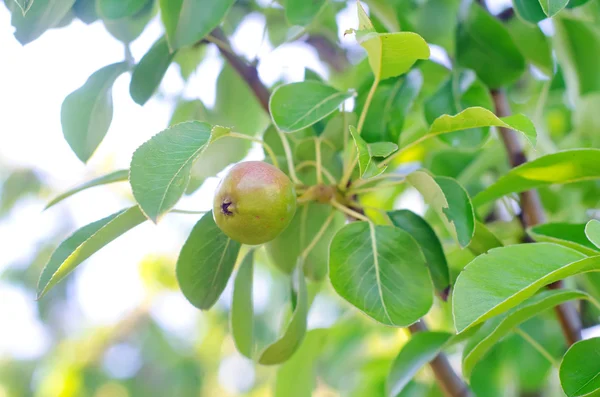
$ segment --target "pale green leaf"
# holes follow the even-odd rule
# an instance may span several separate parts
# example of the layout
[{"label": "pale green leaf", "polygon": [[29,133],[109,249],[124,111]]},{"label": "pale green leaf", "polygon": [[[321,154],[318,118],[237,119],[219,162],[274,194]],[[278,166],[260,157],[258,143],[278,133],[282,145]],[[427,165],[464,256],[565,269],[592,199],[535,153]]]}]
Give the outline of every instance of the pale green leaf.
[{"label": "pale green leaf", "polygon": [[135,14],[128,17],[116,19],[104,19],[103,22],[108,32],[117,39],[122,42],[127,44],[132,42],[140,36],[156,13],[156,9],[154,0],[148,0],[143,8]]},{"label": "pale green leaf", "polygon": [[273,365],[282,363],[289,359],[296,351],[300,346],[304,338],[307,326],[307,318],[309,306],[308,302],[306,281],[302,272],[298,272],[297,276],[298,282],[298,289],[295,308],[289,323],[282,337],[265,348],[260,355],[258,362],[263,365]]},{"label": "pale green leaf", "polygon": [[288,84],[277,87],[271,96],[269,104],[272,120],[279,130],[289,133],[301,130],[314,124],[332,113],[347,99],[353,96],[353,92],[341,92],[325,84],[315,81],[305,81],[301,82]]},{"label": "pale green leaf", "polygon": [[140,105],[144,105],[155,92],[158,88],[176,52],[170,52],[166,39],[163,35],[142,58],[133,70],[130,85],[130,95],[135,102]]},{"label": "pale green leaf", "polygon": [[596,397],[600,396],[600,337],[580,341],[571,346],[565,355],[561,364],[559,374],[562,387],[568,397]]},{"label": "pale green leaf", "polygon": [[355,222],[342,227],[334,237],[330,246],[329,262],[330,270],[329,274],[332,285],[339,295],[373,319],[384,324],[394,326],[406,326],[415,322],[429,311],[433,302],[433,288],[424,257],[416,241],[404,230],[391,226],[376,226],[367,222]]},{"label": "pale green leaf", "polygon": [[565,246],[576,250],[590,256],[599,255],[600,253],[592,243],[588,239],[586,235],[586,225],[582,223],[581,224],[569,223],[548,223],[532,227],[528,230],[528,234],[536,241],[553,243]]},{"label": "pale green leaf", "polygon": [[367,142],[363,139],[354,126],[349,126],[349,129],[355,144],[357,150],[358,156],[358,160],[360,172],[361,178],[366,174],[370,164],[372,160]]},{"label": "pale green leaf", "polygon": [[37,290],[38,299],[42,297],[54,286],[63,279],[81,263],[112,241],[123,234],[146,220],[140,209],[136,206],[119,212],[85,226],[78,230],[59,245],[44,268],[40,277]]},{"label": "pale green leaf", "polygon": [[228,237],[221,231],[214,221],[212,211],[208,211],[195,225],[181,250],[176,267],[176,275],[181,290],[186,299],[197,308],[204,310],[210,309],[214,305],[225,288],[233,270],[241,245]]},{"label": "pale green leaf", "polygon": [[233,295],[230,314],[231,328],[231,333],[238,352],[250,359],[253,359],[254,347],[254,330],[253,287],[253,260],[254,250],[247,253],[239,267],[234,281],[233,290]]},{"label": "pale green leaf", "polygon": [[170,209],[174,206],[184,193],[190,178],[190,173],[193,163],[201,153],[210,139],[211,125],[207,123],[194,121],[177,124],[157,134],[138,148],[133,155],[130,170],[130,178],[133,194],[146,216],[155,222]]},{"label": "pale green leaf", "polygon": [[116,79],[129,68],[126,63],[117,63],[105,67],[92,74],[84,85],[66,97],[61,107],[61,121],[64,136],[73,151],[81,161],[87,162],[102,141],[107,132],[112,120],[113,112],[112,87]]},{"label": "pale green leaf", "polygon": [[398,149],[398,145],[394,143],[390,142],[376,142],[368,144],[368,149],[371,157],[386,157],[394,152]]},{"label": "pale green leaf", "polygon": [[485,224],[479,221],[475,221],[475,231],[472,239],[470,243],[467,247],[475,256],[480,255],[489,251],[490,249],[503,246],[503,242],[499,240],[497,236],[493,234]]},{"label": "pale green leaf", "polygon": [[431,175],[425,171],[415,171],[407,176],[407,181],[417,189],[422,195],[425,201],[432,206],[433,210],[437,212],[445,225],[462,247],[466,247],[472,239],[475,229],[475,220],[474,211],[469,196],[462,186],[452,178],[436,176]]},{"label": "pale green leaf", "polygon": [[142,9],[148,2],[148,0],[96,0],[96,5],[98,13],[102,18],[109,19],[117,19],[131,16],[142,10]]},{"label": "pale green leaf", "polygon": [[583,292],[570,290],[564,290],[548,290],[540,292],[513,309],[503,315],[499,316],[488,321],[468,340],[463,353],[463,361],[462,366],[465,377],[470,378],[474,367],[493,347],[497,343],[513,331],[514,328],[547,310],[568,301],[579,299],[588,299],[590,296]]},{"label": "pale green leaf", "polygon": [[76,0],[20,0],[16,1],[12,0],[8,0],[4,2],[12,12],[11,19],[11,23],[15,30],[14,34],[16,39],[23,45],[30,43],[42,35],[47,30],[58,26],[71,9]]},{"label": "pale green leaf", "polygon": [[386,381],[386,397],[397,397],[405,388],[421,368],[436,357],[453,335],[445,332],[419,332],[411,337],[408,342],[404,345],[392,364],[391,369]]},{"label": "pale green leaf", "polygon": [[25,16],[29,10],[32,5],[34,1],[35,0],[14,0],[16,3],[20,8],[22,12],[23,16]]},{"label": "pale green leaf", "polygon": [[548,17],[552,17],[566,7],[570,0],[538,0],[544,12]]},{"label": "pale green leaf", "polygon": [[553,184],[563,184],[592,179],[600,179],[600,149],[574,149],[546,155],[512,169],[493,184],[473,198],[475,207],[511,193],[517,193],[536,188]]},{"label": "pale green leaf", "polygon": [[92,187],[108,184],[116,182],[127,181],[129,177],[129,170],[118,170],[91,180],[75,187],[57,196],[53,199],[46,205],[45,210],[53,206],[67,198],[77,193]]},{"label": "pale green leaf", "polygon": [[195,44],[201,40],[220,24],[233,4],[235,0],[160,0],[161,17],[166,30],[167,37],[170,47],[174,50]]},{"label": "pale green leaf", "polygon": [[531,243],[495,248],[471,261],[459,275],[454,286],[453,301],[453,310],[456,330],[460,332],[508,310],[530,297],[546,285],[573,275],[590,271],[600,270],[600,256],[585,258],[584,254],[569,248],[549,243]]},{"label": "pale green leaf", "polygon": [[589,240],[591,242],[598,248],[600,249],[600,221],[594,219],[594,220],[589,221],[585,227],[585,234]]}]

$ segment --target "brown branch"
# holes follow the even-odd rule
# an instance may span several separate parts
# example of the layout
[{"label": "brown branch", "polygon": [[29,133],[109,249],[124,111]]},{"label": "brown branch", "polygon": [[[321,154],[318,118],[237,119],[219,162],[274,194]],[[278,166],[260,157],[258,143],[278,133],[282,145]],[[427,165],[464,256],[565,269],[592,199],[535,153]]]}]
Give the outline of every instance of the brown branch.
[{"label": "brown branch", "polygon": [[[519,219],[525,231],[530,227],[545,222],[545,215],[538,192],[534,189],[520,193],[520,201],[521,211]],[[574,305],[570,303],[564,303],[555,307],[555,310],[564,335],[566,340],[569,345],[581,340],[581,321]],[[509,160],[512,167],[516,167],[528,161],[515,131],[504,128],[500,128],[500,133],[508,154]],[[502,90],[491,90],[496,110],[496,114],[500,117],[510,116],[511,112],[506,96]],[[562,288],[562,281],[550,284],[549,288],[554,289]],[[527,242],[531,242],[530,238]]]},{"label": "brown branch", "polygon": [[[471,395],[467,386],[454,371],[445,355],[441,352],[430,364],[433,371],[440,386],[445,392],[448,397],[469,397]],[[269,113],[269,91],[260,79],[255,67],[249,65],[238,56],[230,51],[219,47],[221,53],[245,81],[254,93],[261,103],[264,109]],[[212,32],[213,36],[225,44],[229,42],[221,30],[218,28]],[[417,323],[410,327],[412,333],[427,330],[426,326],[421,320]]]},{"label": "brown branch", "polygon": [[[472,394],[467,386],[459,376],[455,373],[446,356],[442,352],[429,363],[432,369],[435,377],[442,390],[446,396],[455,397],[470,397]],[[408,327],[412,334],[428,331],[428,328],[422,320],[421,320]]]}]

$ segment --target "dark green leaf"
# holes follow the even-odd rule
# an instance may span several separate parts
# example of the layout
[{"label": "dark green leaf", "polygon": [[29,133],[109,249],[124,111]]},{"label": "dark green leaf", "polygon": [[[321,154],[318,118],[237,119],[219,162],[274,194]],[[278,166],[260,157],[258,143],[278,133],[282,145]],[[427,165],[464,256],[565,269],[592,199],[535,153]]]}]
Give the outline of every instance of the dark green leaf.
[{"label": "dark green leaf", "polygon": [[199,309],[206,310],[214,305],[223,291],[230,277],[238,255],[241,245],[228,237],[220,230],[214,221],[212,211],[208,211],[195,225],[181,250],[176,267],[176,274],[179,285],[183,294],[190,303]]},{"label": "dark green leaf", "polygon": [[140,105],[144,105],[157,89],[161,82],[175,54],[170,52],[166,39],[164,36],[158,40],[142,58],[133,70],[130,86],[130,94],[133,100]]},{"label": "dark green leaf", "polygon": [[309,306],[307,296],[307,288],[305,279],[301,271],[297,273],[298,285],[298,289],[296,305],[290,321],[283,336],[263,350],[258,361],[261,365],[272,365],[279,364],[287,360],[298,350],[304,338],[306,331],[308,310]]},{"label": "dark green leaf", "polygon": [[253,260],[254,252],[251,251],[247,253],[239,267],[234,281],[232,302],[230,315],[231,323],[231,334],[237,349],[240,353],[250,359],[253,359],[254,347],[254,330],[253,287]]},{"label": "dark green leaf", "polygon": [[138,148],[133,155],[130,170],[130,181],[134,197],[146,215],[156,223],[162,215],[174,206],[184,193],[190,178],[190,173],[193,163],[204,149],[210,139],[211,125],[196,121],[177,124],[157,134]]},{"label": "dark green leaf", "polygon": [[454,287],[453,300],[453,308],[456,330],[460,332],[512,308],[533,295],[544,286],[575,274],[600,269],[600,256],[587,258],[582,254],[572,249],[549,243],[533,243],[529,244],[514,245],[492,249],[487,254],[479,256],[469,263],[459,275]]},{"label": "dark green leaf", "polygon": [[202,39],[220,24],[233,4],[235,0],[160,0],[161,17],[166,30],[168,41],[170,46],[173,50],[192,45]]},{"label": "dark green leaf", "polygon": [[406,326],[415,322],[429,311],[433,302],[433,288],[427,269],[425,259],[416,241],[404,230],[390,226],[376,226],[367,222],[355,222],[342,227],[334,237],[330,246],[329,262],[331,283],[338,294],[370,317],[386,325],[399,326]]},{"label": "dark green leaf", "polygon": [[69,12],[75,1],[76,0],[37,0],[33,1],[19,0],[18,3],[13,0],[7,0],[6,5],[12,12],[11,24],[15,29],[14,35],[19,42],[24,45],[33,41],[42,35],[48,29],[58,26],[63,19]]},{"label": "dark green leaf", "polygon": [[571,346],[565,355],[561,364],[559,375],[562,387],[568,397],[596,397],[600,395],[600,337],[596,337],[578,342]]},{"label": "dark green leaf", "polygon": [[98,20],[98,17],[96,7],[96,0],[76,0],[74,6],[73,4],[72,10],[76,17],[78,18],[86,24],[90,24]]},{"label": "dark green leaf", "polygon": [[502,23],[485,11],[480,5],[473,3],[469,9],[466,17],[458,26],[456,49],[456,61],[459,66],[474,70],[482,81],[491,88],[497,88],[512,83],[518,79],[525,70],[525,60],[512,38]]},{"label": "dark green leaf", "polygon": [[139,207],[135,206],[119,212],[100,220],[87,225],[78,230],[59,245],[44,268],[40,277],[37,290],[38,299],[42,297],[54,286],[63,279],[81,263],[112,241],[123,234],[146,220]]},{"label": "dark green leaf", "polygon": [[92,187],[108,184],[116,182],[127,181],[129,177],[129,170],[119,170],[93,179],[89,181],[79,185],[57,196],[53,199],[46,205],[45,210],[53,206],[67,198],[77,193]]},{"label": "dark green leaf", "polygon": [[64,136],[73,151],[81,161],[87,162],[102,141],[107,132],[112,120],[113,113],[112,88],[115,80],[128,69],[127,63],[117,63],[105,67],[92,74],[83,86],[66,97],[62,105],[61,114],[61,120]]},{"label": "dark green leaf", "polygon": [[587,239],[585,230],[586,224],[559,223],[548,223],[529,228],[528,233],[534,240],[542,242],[549,242],[565,246],[576,250],[588,255],[596,255],[600,254],[594,245]]},{"label": "dark green leaf", "polygon": [[116,19],[133,16],[140,11],[147,4],[148,0],[97,0],[97,9],[100,16],[104,19]]},{"label": "dark green leaf", "polygon": [[450,285],[450,280],[448,266],[442,246],[436,234],[429,224],[422,218],[416,214],[408,210],[397,210],[387,213],[390,219],[394,225],[406,231],[416,240],[424,254],[431,276],[438,293],[447,294],[447,289]]},{"label": "dark green leaf", "polygon": [[522,0],[513,0],[513,4],[517,15],[526,21],[530,23],[536,24],[547,17],[542,9],[541,5],[538,1]]},{"label": "dark green leaf", "polygon": [[552,77],[554,70],[554,61],[552,57],[552,48],[548,37],[545,36],[539,26],[527,23],[518,18],[513,18],[507,22],[507,27],[515,43],[527,60],[542,71],[547,77]]},{"label": "dark green leaf", "polygon": [[574,149],[546,155],[524,164],[511,170],[486,189],[474,197],[473,202],[477,206],[511,193],[517,193],[539,187],[558,183],[563,184],[592,179],[600,179],[600,163],[598,159],[600,155],[600,149]]}]

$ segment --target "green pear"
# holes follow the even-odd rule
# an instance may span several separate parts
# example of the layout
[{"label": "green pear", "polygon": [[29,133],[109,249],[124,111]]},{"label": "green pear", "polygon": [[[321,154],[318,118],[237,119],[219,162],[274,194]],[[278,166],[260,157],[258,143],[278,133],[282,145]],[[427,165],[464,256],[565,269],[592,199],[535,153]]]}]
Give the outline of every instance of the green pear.
[{"label": "green pear", "polygon": [[290,223],[296,211],[296,195],[294,185],[285,173],[272,165],[259,161],[249,161],[236,164],[221,182],[216,192],[213,204],[213,215],[216,223],[227,236],[243,244],[254,245],[262,244],[272,240],[280,234]]}]

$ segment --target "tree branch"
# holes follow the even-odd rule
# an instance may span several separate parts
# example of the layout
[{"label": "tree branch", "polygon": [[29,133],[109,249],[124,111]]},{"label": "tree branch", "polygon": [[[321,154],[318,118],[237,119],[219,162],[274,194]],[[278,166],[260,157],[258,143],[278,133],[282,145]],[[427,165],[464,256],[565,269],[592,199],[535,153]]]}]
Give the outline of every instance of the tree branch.
[{"label": "tree branch", "polygon": [[[530,227],[545,222],[545,214],[537,190],[531,190],[520,193],[520,201],[521,211],[519,219],[525,231]],[[566,340],[569,345],[581,340],[581,321],[574,305],[570,303],[564,303],[555,307],[555,310],[564,335]],[[516,167],[528,161],[515,131],[500,127],[499,130],[507,152],[511,166]],[[503,91],[497,90],[492,90],[491,92],[494,102],[497,116],[502,117],[508,116],[511,114],[509,105],[506,96]],[[562,281],[550,284],[549,288],[554,289],[558,289],[562,287]],[[527,243],[532,241],[528,235]]]},{"label": "tree branch", "polygon": [[[430,364],[433,371],[440,386],[444,391],[448,397],[470,397],[471,395],[467,386],[454,371],[445,355],[441,352]],[[219,47],[221,53],[244,80],[254,93],[267,113],[269,113],[269,91],[259,78],[256,68],[248,64],[241,58],[230,51]],[[410,327],[411,333],[419,332],[428,329],[422,320]],[[212,32],[213,36],[224,43],[228,43],[227,39],[219,27]]]}]

